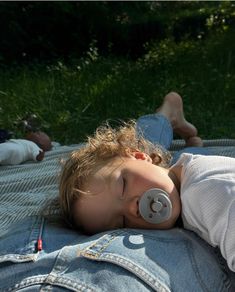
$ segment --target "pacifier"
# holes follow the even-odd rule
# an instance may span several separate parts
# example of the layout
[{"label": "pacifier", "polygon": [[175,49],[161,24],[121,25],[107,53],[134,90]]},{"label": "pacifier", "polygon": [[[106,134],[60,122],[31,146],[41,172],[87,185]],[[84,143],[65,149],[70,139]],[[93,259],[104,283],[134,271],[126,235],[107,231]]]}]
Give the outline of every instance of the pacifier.
[{"label": "pacifier", "polygon": [[140,199],[139,204],[139,211],[143,219],[149,223],[156,224],[162,223],[170,218],[172,213],[172,204],[169,198],[169,195],[164,190],[156,188],[152,188],[145,192]]}]

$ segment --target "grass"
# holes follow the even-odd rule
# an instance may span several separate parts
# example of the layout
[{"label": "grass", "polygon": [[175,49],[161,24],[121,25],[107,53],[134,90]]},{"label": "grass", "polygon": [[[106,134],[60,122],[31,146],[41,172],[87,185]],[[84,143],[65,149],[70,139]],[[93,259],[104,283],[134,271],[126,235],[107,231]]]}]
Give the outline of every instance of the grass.
[{"label": "grass", "polygon": [[96,50],[90,51],[84,59],[71,61],[69,65],[61,62],[51,65],[38,64],[30,66],[19,66],[0,69],[0,128],[14,130],[16,137],[22,137],[22,133],[14,127],[14,122],[24,116],[26,112],[37,114],[41,120],[45,131],[55,140],[64,144],[77,143],[82,141],[87,134],[91,134],[100,123],[108,118],[114,120],[121,119],[136,118],[140,115],[153,112],[160,104],[163,96],[168,92],[173,90],[179,92],[184,100],[186,117],[198,127],[200,135],[204,138],[235,138],[235,118],[234,114],[235,102],[235,53],[234,30],[231,29],[205,40],[187,40],[176,43],[170,39],[165,40],[159,44],[152,43],[146,50],[146,54],[136,61],[112,57],[102,58]]}]

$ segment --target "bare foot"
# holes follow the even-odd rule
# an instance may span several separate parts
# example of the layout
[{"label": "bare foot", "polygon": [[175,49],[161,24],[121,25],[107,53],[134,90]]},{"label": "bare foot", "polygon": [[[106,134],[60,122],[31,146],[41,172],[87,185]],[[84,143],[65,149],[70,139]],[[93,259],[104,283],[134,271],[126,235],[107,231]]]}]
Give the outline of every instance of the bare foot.
[{"label": "bare foot", "polygon": [[193,136],[195,137],[191,137],[187,139],[186,140],[186,147],[201,147],[203,146],[203,142],[201,138],[197,136]]},{"label": "bare foot", "polygon": [[[195,142],[191,141],[191,142],[188,139],[197,136],[197,130],[195,126],[187,121],[184,116],[183,107],[183,103],[182,99],[179,94],[178,94],[174,92],[171,92],[165,96],[163,102],[163,103],[160,108],[159,108],[155,111],[164,115],[168,118],[171,123],[174,132],[184,139],[187,144],[187,139],[190,144]],[[199,145],[199,140],[197,142]]]}]

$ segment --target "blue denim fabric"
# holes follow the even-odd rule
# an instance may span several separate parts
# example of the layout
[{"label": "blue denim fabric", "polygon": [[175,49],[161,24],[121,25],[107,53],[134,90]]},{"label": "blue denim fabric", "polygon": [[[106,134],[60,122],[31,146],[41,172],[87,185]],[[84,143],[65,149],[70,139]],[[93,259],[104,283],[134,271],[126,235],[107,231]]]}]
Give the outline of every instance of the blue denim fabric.
[{"label": "blue denim fabric", "polygon": [[[0,271],[0,291],[142,291],[193,291],[197,292],[204,291],[230,291],[230,276],[213,249],[191,232],[175,228],[169,231],[124,229],[112,231],[89,237],[45,221],[42,235],[43,243],[43,251],[37,252],[35,248],[36,240],[31,234],[38,234],[41,218],[32,217],[16,224],[14,230],[10,231],[5,239],[6,251],[1,244]],[[28,248],[29,257],[24,247]],[[16,241],[16,230],[21,231],[17,233]]]},{"label": "blue denim fabric", "polygon": [[187,147],[183,149],[174,153],[173,158],[171,162],[172,164],[176,163],[176,162],[179,158],[182,153],[200,154],[203,155],[213,155],[213,154],[208,148],[198,147]]},{"label": "blue denim fabric", "polygon": [[[169,149],[173,139],[173,131],[170,123],[166,117],[160,114],[156,113],[155,114],[151,114],[140,117],[137,121],[137,126],[136,126],[138,134],[143,136],[154,144],[160,144],[164,149]],[[175,153],[172,159],[171,163],[174,164],[179,158],[182,153],[187,153],[207,155],[213,154],[207,148],[199,147],[187,147]]]},{"label": "blue denim fabric", "polygon": [[152,114],[141,116],[137,121],[136,129],[138,134],[141,135],[147,139],[154,144],[159,144],[165,148],[165,150],[169,148],[172,142],[173,137],[173,133],[172,128],[170,123],[166,117],[160,114],[154,113],[156,114]]}]

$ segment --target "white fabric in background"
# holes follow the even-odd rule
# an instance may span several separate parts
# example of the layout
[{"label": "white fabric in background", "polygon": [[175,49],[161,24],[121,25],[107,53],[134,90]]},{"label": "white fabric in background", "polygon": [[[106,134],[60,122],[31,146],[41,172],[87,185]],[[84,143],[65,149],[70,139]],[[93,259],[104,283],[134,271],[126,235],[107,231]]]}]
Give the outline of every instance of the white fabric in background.
[{"label": "white fabric in background", "polygon": [[0,143],[0,165],[16,165],[29,160],[37,161],[36,157],[40,154],[43,150],[40,149],[34,142],[23,139],[11,139],[3,143]]}]

